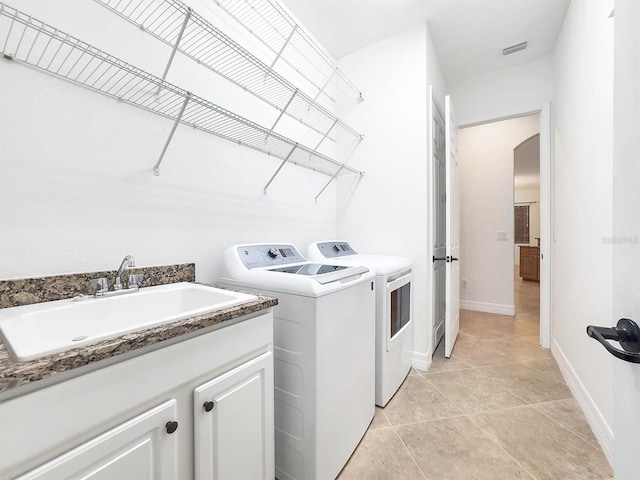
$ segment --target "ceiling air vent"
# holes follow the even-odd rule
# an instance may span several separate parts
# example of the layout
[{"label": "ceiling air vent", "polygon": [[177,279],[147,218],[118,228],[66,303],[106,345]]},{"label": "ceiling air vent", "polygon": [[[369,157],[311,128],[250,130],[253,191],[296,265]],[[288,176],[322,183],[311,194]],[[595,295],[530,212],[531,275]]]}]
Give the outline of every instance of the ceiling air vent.
[{"label": "ceiling air vent", "polygon": [[527,45],[527,42],[525,42],[505,48],[502,50],[504,56],[520,51],[526,49]]}]

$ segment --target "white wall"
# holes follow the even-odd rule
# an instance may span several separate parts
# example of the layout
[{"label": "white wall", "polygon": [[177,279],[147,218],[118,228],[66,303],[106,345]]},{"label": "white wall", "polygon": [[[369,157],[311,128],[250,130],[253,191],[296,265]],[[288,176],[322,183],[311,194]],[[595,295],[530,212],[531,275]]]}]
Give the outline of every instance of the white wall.
[{"label": "white wall", "polygon": [[[0,59],[0,88],[9,94],[0,97],[1,166],[0,190],[0,279],[4,279],[116,268],[125,254],[132,254],[140,266],[195,261],[198,282],[214,282],[221,272],[223,249],[236,242],[292,241],[304,251],[308,242],[336,236],[335,188],[333,184],[314,204],[314,197],[329,177],[287,164],[264,197],[262,189],[281,161],[185,126],[179,126],[161,167],[161,177],[154,176],[152,170],[173,122],[24,66]],[[71,0],[63,8],[43,0],[15,0],[11,5],[58,27],[159,76],[163,71],[170,49],[93,1]],[[269,126],[279,113],[179,54],[167,80]],[[192,2],[199,13],[212,13],[202,2]]]},{"label": "white wall", "polygon": [[420,368],[426,368],[430,361],[431,325],[430,287],[427,274],[431,264],[427,246],[428,214],[430,191],[427,175],[429,143],[427,138],[428,126],[427,90],[431,82],[442,92],[445,86],[430,41],[427,26],[421,25],[360,50],[341,59],[340,64],[343,69],[362,90],[365,100],[347,119],[356,127],[366,134],[365,140],[354,154],[351,164],[366,171],[366,176],[355,182],[348,179],[338,181],[338,235],[349,240],[356,249],[364,253],[408,256],[414,263],[414,364],[417,357]]},{"label": "white wall", "polygon": [[613,419],[612,356],[604,354],[601,346],[585,334],[586,325],[610,325],[612,320],[612,246],[606,239],[610,237],[612,226],[612,160],[613,72],[613,20],[608,18],[613,6],[613,1],[573,0],[570,5],[555,52],[554,165],[554,247],[552,310],[552,349],[597,434],[606,454],[611,454],[611,427]]},{"label": "white wall", "polygon": [[503,111],[508,111],[510,116],[514,109],[524,105],[528,107],[549,101],[553,98],[553,88],[554,68],[552,54],[522,65],[503,69],[483,75],[464,80],[449,86],[449,91],[456,104],[458,120],[463,126],[472,123],[480,119],[484,122],[489,114],[495,118],[500,118]]},{"label": "white wall", "polygon": [[[468,287],[460,290],[462,308],[511,315],[515,314],[513,281],[514,223],[513,209],[514,197],[514,148],[539,131],[539,115],[528,116],[461,129],[459,135],[461,230],[461,280],[468,280]],[[498,240],[498,232],[506,232],[506,240]]]}]

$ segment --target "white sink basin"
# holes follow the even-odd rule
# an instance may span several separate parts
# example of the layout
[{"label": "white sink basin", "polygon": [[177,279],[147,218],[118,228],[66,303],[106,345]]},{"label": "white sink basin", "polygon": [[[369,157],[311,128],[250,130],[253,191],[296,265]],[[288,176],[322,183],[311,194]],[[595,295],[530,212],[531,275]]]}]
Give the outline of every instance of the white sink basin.
[{"label": "white sink basin", "polygon": [[143,288],[136,292],[112,297],[69,299],[10,308],[0,310],[0,336],[16,361],[30,360],[132,332],[254,300],[255,296],[192,283],[176,283],[167,285]]}]

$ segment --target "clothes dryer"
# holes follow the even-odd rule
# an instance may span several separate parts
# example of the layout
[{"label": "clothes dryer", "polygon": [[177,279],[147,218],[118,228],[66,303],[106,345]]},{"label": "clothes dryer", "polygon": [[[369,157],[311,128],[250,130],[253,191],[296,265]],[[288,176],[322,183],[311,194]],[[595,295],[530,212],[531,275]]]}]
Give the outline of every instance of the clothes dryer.
[{"label": "clothes dryer", "polygon": [[409,373],[412,364],[413,336],[411,280],[412,282],[412,261],[403,257],[359,254],[345,241],[322,241],[309,245],[307,254],[309,259],[346,265],[364,265],[375,272],[375,284],[376,306],[375,318],[376,332],[376,404],[384,407],[395,393]]}]

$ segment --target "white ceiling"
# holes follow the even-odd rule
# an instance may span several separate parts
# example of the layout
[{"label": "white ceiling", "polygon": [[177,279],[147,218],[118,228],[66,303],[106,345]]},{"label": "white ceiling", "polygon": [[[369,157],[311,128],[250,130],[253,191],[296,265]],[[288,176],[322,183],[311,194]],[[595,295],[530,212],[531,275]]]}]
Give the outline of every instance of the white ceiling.
[{"label": "white ceiling", "polygon": [[[285,4],[306,28],[334,57],[339,58],[352,52],[426,21],[446,80],[451,83],[505,67],[524,63],[553,52],[558,35],[570,0],[282,0]],[[529,43],[526,50],[504,57],[501,53],[503,48],[525,41]]]}]

